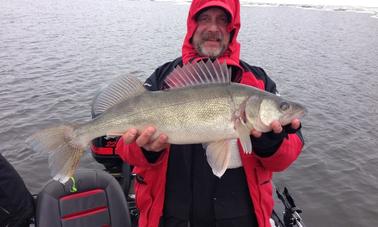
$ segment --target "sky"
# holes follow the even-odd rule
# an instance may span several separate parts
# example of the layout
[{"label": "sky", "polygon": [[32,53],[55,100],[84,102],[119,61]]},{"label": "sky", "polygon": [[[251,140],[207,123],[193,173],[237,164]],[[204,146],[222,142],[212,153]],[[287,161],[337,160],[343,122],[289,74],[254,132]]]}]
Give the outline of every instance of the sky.
[{"label": "sky", "polygon": [[[249,2],[266,3],[290,4],[296,4],[323,5],[327,5],[346,6],[357,6],[374,7],[378,7],[378,1],[376,0],[243,0]],[[242,3],[244,1],[242,0],[241,0]]]}]

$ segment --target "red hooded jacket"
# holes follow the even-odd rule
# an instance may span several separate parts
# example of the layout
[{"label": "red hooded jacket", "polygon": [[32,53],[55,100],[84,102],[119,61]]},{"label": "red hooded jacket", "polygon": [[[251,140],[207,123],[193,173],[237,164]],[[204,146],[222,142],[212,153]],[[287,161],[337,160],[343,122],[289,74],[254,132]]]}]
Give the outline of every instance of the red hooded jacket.
[{"label": "red hooded jacket", "polygon": [[[271,185],[272,172],[282,171],[288,167],[298,156],[303,146],[303,142],[300,136],[296,134],[288,134],[276,151],[270,157],[262,157],[254,153],[245,155],[239,143],[239,149],[243,167],[245,171],[251,199],[253,203],[254,210],[259,226],[270,226],[269,219],[273,209],[272,184]],[[134,166],[133,172],[139,176],[143,181],[135,182],[136,200],[137,206],[140,212],[139,223],[139,227],[157,227],[162,216],[165,196],[166,176],[170,149],[163,151],[157,161],[153,164],[149,162],[139,147],[135,144],[125,145],[121,139],[117,146],[116,151],[121,158],[126,162]],[[274,93],[275,88],[267,88],[267,81],[271,79],[257,77],[246,65],[239,60],[240,49],[240,45],[237,41],[237,37],[240,27],[240,8],[239,1],[225,0],[214,1],[202,0],[194,0],[191,5],[187,22],[187,34],[184,41],[182,49],[182,61],[184,64],[194,59],[195,60],[199,58],[190,41],[195,31],[197,25],[194,17],[199,11],[207,7],[214,6],[222,7],[228,11],[231,16],[231,22],[228,29],[233,35],[228,48],[222,57],[220,57],[221,61],[226,61],[228,65],[232,65],[237,67],[242,70],[242,74],[240,83],[260,88]],[[167,63],[155,71],[155,74],[167,75],[170,71],[166,69]]]},{"label": "red hooded jacket", "polygon": [[195,15],[203,9],[212,6],[216,6],[221,7],[227,10],[231,17],[231,21],[228,26],[227,31],[233,33],[233,36],[228,47],[223,56],[219,57],[221,63],[225,61],[228,65],[232,65],[239,66],[240,45],[237,40],[237,36],[240,29],[240,6],[239,1],[235,0],[224,0],[214,1],[200,0],[196,1],[194,0],[191,5],[187,21],[187,33],[185,37],[182,49],[182,53],[183,63],[185,64],[194,59],[199,58],[197,53],[190,41],[196,29],[197,25],[195,19]]}]

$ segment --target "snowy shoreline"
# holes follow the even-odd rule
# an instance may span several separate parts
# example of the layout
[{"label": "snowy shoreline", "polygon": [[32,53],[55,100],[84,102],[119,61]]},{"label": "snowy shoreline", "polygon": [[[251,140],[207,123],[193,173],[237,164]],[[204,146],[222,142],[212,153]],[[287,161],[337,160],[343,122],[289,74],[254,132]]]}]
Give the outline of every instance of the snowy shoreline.
[{"label": "snowy shoreline", "polygon": [[[348,4],[344,3],[340,4],[336,4],[336,2],[324,4],[322,4],[318,1],[308,1],[305,3],[297,3],[289,0],[285,1],[264,1],[244,0],[240,0],[241,7],[290,7],[311,10],[333,11],[338,12],[345,12],[358,13],[371,14],[373,18],[378,18],[378,4],[375,5],[370,3],[370,4],[365,3],[366,7],[363,5],[364,3],[357,4]],[[191,0],[153,0],[151,1],[168,2],[173,2],[179,4],[190,4]]]}]

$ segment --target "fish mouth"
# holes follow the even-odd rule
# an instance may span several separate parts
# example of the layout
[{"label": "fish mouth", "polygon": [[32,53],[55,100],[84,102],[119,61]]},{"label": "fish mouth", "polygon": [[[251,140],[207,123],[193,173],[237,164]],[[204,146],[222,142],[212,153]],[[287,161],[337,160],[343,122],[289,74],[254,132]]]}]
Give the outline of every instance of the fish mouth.
[{"label": "fish mouth", "polygon": [[301,109],[297,111],[292,115],[297,118],[303,117],[307,112],[307,109],[305,108],[301,108]]},{"label": "fish mouth", "polygon": [[300,105],[301,104],[294,103],[293,107],[291,111],[291,113],[289,113],[287,117],[291,119],[291,120],[296,118],[300,118],[304,116],[306,114],[307,110],[304,106]]},{"label": "fish mouth", "polygon": [[293,119],[298,119],[302,117],[303,117],[306,112],[306,110],[304,109],[300,110],[299,110],[287,116],[285,116],[278,121],[284,126],[290,124]]}]

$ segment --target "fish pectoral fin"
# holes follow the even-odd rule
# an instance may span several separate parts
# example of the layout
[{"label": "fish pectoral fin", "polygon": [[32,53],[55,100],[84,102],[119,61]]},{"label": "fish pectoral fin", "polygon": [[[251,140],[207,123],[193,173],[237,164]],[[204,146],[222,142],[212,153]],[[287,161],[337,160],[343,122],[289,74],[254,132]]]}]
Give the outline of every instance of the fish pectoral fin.
[{"label": "fish pectoral fin", "polygon": [[214,142],[207,144],[206,151],[207,160],[209,164],[212,169],[214,175],[220,178],[225,172],[227,168],[230,161],[231,156],[230,147],[230,141],[228,140],[223,140],[215,142]]},{"label": "fish pectoral fin", "polygon": [[238,123],[234,125],[237,132],[239,139],[243,149],[244,153],[248,154],[252,153],[252,145],[250,137],[250,130],[242,121],[238,121]]}]

